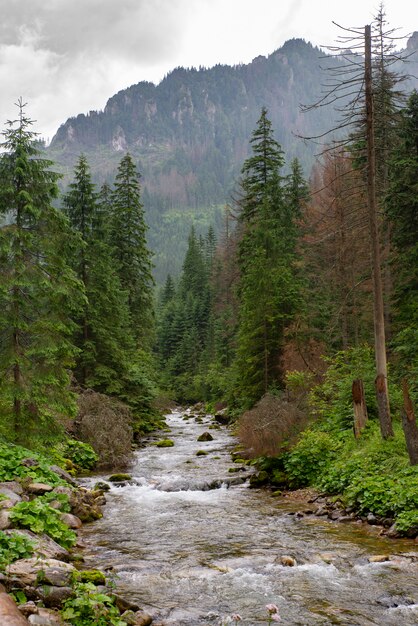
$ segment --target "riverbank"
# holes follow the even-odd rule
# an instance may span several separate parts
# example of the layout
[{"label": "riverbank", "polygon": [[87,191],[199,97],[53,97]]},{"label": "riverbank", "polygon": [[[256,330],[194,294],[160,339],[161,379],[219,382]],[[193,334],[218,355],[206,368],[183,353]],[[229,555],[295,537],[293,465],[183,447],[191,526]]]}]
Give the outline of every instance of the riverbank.
[{"label": "riverbank", "polygon": [[100,519],[103,515],[103,507],[106,503],[105,491],[99,485],[90,490],[81,485],[74,477],[57,465],[51,465],[47,458],[18,446],[10,446],[0,451],[0,475],[4,480],[0,484],[0,622],[2,626],[20,626],[32,624],[38,626],[60,626],[86,624],[113,626],[147,626],[153,620],[139,606],[124,599],[115,593],[113,581],[103,572],[96,569],[85,569],[83,553],[84,546],[78,535],[84,524]]}]

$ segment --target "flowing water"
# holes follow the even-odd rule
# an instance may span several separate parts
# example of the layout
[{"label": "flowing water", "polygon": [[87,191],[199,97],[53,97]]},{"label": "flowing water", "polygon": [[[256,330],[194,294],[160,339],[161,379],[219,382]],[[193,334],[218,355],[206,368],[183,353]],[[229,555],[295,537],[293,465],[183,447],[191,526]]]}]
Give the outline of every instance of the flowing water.
[{"label": "flowing water", "polygon": [[[200,424],[186,412],[173,412],[166,419],[175,445],[168,449],[150,445],[138,451],[130,472],[135,484],[111,488],[103,519],[84,527],[82,537],[87,544],[86,559],[88,566],[98,566],[114,572],[118,593],[138,602],[159,624],[193,626],[222,624],[228,615],[239,613],[245,626],[267,625],[266,603],[278,605],[283,625],[417,626],[418,622],[418,589],[416,553],[412,542],[379,538],[377,529],[351,524],[340,524],[319,518],[290,516],[297,505],[283,498],[276,498],[267,490],[250,490],[248,483],[230,484],[244,479],[245,473],[228,473],[231,463],[230,451],[236,442],[227,429],[209,430],[215,440],[208,442],[197,442],[197,437],[209,428],[210,418],[205,416]],[[282,566],[280,559],[283,555],[293,556],[298,564],[293,567]],[[391,560],[381,563],[369,562],[368,556],[390,554]],[[195,456],[198,449],[208,453],[204,456]]]}]

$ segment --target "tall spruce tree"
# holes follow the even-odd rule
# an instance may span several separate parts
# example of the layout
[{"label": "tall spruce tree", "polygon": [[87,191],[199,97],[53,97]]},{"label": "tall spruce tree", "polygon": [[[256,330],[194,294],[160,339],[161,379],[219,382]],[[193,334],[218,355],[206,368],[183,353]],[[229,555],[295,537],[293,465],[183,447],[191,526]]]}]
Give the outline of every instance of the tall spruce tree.
[{"label": "tall spruce tree", "polygon": [[38,437],[48,441],[57,433],[61,419],[75,414],[74,395],[70,391],[70,368],[73,364],[76,350],[71,340],[73,325],[70,318],[69,304],[82,296],[81,285],[66,262],[65,247],[71,233],[65,216],[51,205],[58,194],[57,180],[60,176],[51,170],[53,163],[42,158],[34,142],[37,135],[31,129],[32,121],[25,115],[25,105],[19,100],[19,119],[8,123],[8,129],[4,132],[3,153],[0,157],[0,409],[2,433],[19,443],[27,443]]},{"label": "tall spruce tree", "polygon": [[119,166],[112,195],[112,214],[111,235],[115,258],[117,262],[120,280],[122,285],[128,294],[129,309],[132,319],[134,333],[140,345],[149,347],[153,328],[153,285],[151,255],[146,242],[146,226],[144,218],[144,210],[141,201],[140,176],[129,152],[122,159]]},{"label": "tall spruce tree", "polygon": [[73,260],[74,266],[85,287],[87,299],[76,320],[78,325],[76,341],[80,351],[76,369],[76,375],[79,382],[102,392],[123,397],[129,363],[134,344],[126,292],[122,288],[112,255],[112,251],[106,239],[105,217],[92,181],[89,166],[85,157],[81,155],[75,168],[74,180],[63,200],[65,209],[73,229],[79,234],[79,246],[74,250]]},{"label": "tall spruce tree", "polygon": [[264,107],[251,140],[253,154],[244,164],[242,170],[242,196],[240,200],[242,236],[239,247],[239,263],[241,274],[238,291],[240,301],[237,356],[237,388],[248,404],[252,404],[272,387],[282,385],[281,358],[285,332],[293,317],[299,302],[299,287],[294,265],[296,240],[295,231],[300,212],[286,200],[284,181],[280,171],[284,163],[283,151],[273,136],[273,131]]}]

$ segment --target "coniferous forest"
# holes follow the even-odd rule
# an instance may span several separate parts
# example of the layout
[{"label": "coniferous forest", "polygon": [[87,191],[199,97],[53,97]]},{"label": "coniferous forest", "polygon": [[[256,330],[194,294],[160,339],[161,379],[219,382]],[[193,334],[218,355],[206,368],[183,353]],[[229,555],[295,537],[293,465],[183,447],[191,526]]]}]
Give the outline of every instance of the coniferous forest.
[{"label": "coniferous forest", "polygon": [[[205,232],[191,224],[180,273],[174,270],[156,285],[144,207],[140,162],[128,151],[122,154],[114,177],[98,185],[86,155],[81,152],[65,184],[36,133],[28,104],[18,101],[16,120],[6,123],[0,157],[0,482],[18,481],[29,496],[0,513],[0,567],[4,570],[17,560],[37,553],[30,541],[8,529],[21,528],[48,535],[67,550],[76,544],[75,526],[67,526],[56,510],[88,522],[101,517],[103,482],[89,502],[67,490],[74,477],[95,468],[124,470],[132,460],[132,451],[151,433],[167,429],[163,416],[171,407],[196,405],[230,426],[240,441],[234,459],[253,469],[250,486],[271,488],[276,493],[309,487],[339,503],[352,517],[379,523],[389,537],[414,539],[418,533],[418,99],[418,91],[402,90],[402,75],[392,70],[393,51],[384,42],[384,17],[381,11],[373,24],[371,66],[362,71],[354,102],[344,103],[342,123],[331,117],[334,133],[307,175],[299,158],[288,158],[279,142],[266,103],[261,104],[231,196],[221,211],[221,224],[210,224]],[[70,595],[59,607],[70,624],[127,624],[110,596],[98,597],[90,577],[71,579],[84,608]],[[338,69],[341,88],[355,83],[350,62],[357,72],[360,60],[348,58],[346,74]],[[59,504],[52,506],[51,491],[61,485]],[[171,439],[160,439],[161,447],[173,445]]]}]

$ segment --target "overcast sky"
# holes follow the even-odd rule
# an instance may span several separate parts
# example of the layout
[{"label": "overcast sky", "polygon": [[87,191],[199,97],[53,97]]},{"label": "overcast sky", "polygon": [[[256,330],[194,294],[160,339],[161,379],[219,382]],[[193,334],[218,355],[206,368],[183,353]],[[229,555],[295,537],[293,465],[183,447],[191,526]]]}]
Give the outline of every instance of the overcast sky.
[{"label": "overcast sky", "polygon": [[[217,63],[235,64],[248,62],[260,54],[269,55],[287,40],[298,36],[318,46],[332,45],[342,33],[332,22],[348,27],[361,27],[370,22],[378,10],[379,0],[101,0],[0,0],[0,128],[4,129],[6,120],[16,117],[14,104],[21,95],[28,104],[27,114],[37,122],[34,127],[43,137],[51,139],[57,129],[68,117],[93,110],[103,110],[108,98],[118,91],[143,80],[158,82],[176,66],[210,67]],[[405,35],[418,29],[418,2],[414,0],[385,0],[384,5],[389,27],[399,28],[398,35]]]}]

